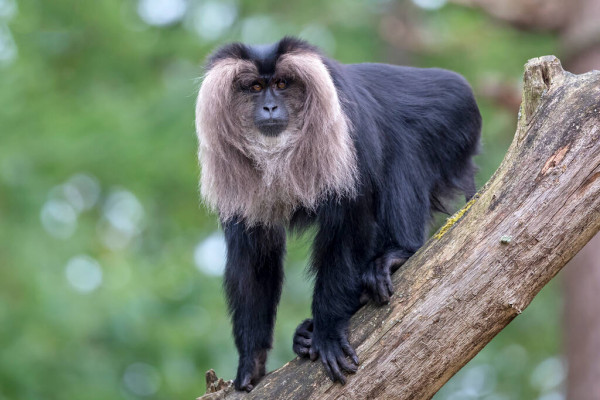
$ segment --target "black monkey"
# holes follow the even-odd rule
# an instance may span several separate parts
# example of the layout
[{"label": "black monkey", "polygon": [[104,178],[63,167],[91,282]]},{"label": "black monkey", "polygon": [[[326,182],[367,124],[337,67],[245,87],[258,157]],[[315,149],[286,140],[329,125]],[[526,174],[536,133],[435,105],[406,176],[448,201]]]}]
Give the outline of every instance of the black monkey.
[{"label": "black monkey", "polygon": [[299,230],[316,223],[311,266],[316,276],[311,318],[299,325],[294,338],[293,350],[300,356],[321,359],[330,378],[345,383],[344,371],[355,372],[359,361],[347,338],[348,321],[361,304],[361,295],[366,295],[379,304],[388,302],[393,291],[390,275],[424,243],[431,212],[443,210],[443,199],[462,191],[468,201],[475,193],[473,157],[478,149],[482,120],[470,86],[460,75],[443,69],[423,69],[381,64],[340,64],[304,41],[287,37],[272,45],[252,46],[236,43],[224,46],[209,57],[195,112],[200,151],[202,196],[207,204],[218,211],[225,234],[227,250],[225,286],[240,361],[234,387],[249,392],[265,373],[266,352],[271,348],[274,320],[282,286],[286,228]]}]

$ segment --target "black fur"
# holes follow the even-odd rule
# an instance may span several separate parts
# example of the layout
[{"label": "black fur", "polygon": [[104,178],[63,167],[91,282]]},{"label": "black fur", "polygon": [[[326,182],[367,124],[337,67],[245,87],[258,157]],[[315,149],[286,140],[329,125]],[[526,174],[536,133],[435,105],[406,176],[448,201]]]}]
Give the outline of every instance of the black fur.
[{"label": "black fur", "polygon": [[238,389],[251,390],[256,381],[265,374],[266,352],[271,348],[273,328],[277,305],[279,301],[283,279],[283,260],[285,253],[286,236],[283,228],[246,227],[240,219],[223,224],[227,248],[227,261],[225,275],[225,288],[229,307],[234,324],[234,336],[239,355],[239,366],[235,384]]},{"label": "black fur", "polygon": [[[345,112],[352,124],[352,136],[357,152],[359,175],[359,195],[353,199],[331,199],[322,203],[315,212],[297,210],[288,228],[301,229],[313,223],[318,225],[312,253],[312,268],[316,276],[312,309],[313,317],[299,326],[294,338],[294,351],[301,356],[321,359],[329,376],[345,383],[344,371],[355,372],[358,359],[347,339],[348,321],[366,296],[381,304],[388,302],[393,291],[390,274],[419,249],[426,239],[428,223],[432,212],[443,210],[443,200],[456,192],[462,192],[468,201],[475,193],[473,156],[478,152],[481,124],[481,117],[469,85],[459,74],[440,69],[423,69],[381,64],[360,64],[344,65],[320,55],[333,79]],[[283,260],[285,249],[285,227],[247,227],[240,218],[223,224],[228,250],[225,285],[233,322],[235,340],[240,356],[235,388],[250,391],[265,372],[264,363],[272,342],[272,331],[283,278]],[[256,47],[234,44],[221,48],[208,60],[209,67],[220,58],[237,57],[254,61],[262,74],[272,74],[278,57],[288,51],[318,51],[306,43],[290,37],[270,46]]]}]

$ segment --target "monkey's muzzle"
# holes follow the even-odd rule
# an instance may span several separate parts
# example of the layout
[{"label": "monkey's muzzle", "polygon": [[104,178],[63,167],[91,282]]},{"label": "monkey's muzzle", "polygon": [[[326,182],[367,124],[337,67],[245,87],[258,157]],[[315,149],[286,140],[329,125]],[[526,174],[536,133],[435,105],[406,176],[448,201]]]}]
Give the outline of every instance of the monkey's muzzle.
[{"label": "monkey's muzzle", "polygon": [[277,136],[287,128],[288,122],[287,120],[273,119],[269,119],[267,120],[263,120],[256,124],[260,132],[266,136],[272,137]]}]

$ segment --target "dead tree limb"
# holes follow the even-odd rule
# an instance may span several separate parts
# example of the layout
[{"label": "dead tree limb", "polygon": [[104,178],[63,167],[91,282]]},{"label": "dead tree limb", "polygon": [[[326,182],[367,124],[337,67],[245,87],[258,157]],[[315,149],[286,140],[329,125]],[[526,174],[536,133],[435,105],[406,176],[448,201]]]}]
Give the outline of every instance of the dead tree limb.
[{"label": "dead tree limb", "polygon": [[361,359],[360,371],[349,377],[346,386],[330,383],[319,363],[296,359],[270,374],[249,394],[236,393],[229,387],[201,397],[205,399],[428,399],[516,316],[526,307],[541,289],[600,229],[600,71],[575,76],[563,70],[558,59],[550,56],[530,60],[525,67],[523,98],[516,135],[501,166],[473,200],[453,217],[394,277],[396,292],[390,305],[378,308],[369,303],[352,318],[350,339]]}]

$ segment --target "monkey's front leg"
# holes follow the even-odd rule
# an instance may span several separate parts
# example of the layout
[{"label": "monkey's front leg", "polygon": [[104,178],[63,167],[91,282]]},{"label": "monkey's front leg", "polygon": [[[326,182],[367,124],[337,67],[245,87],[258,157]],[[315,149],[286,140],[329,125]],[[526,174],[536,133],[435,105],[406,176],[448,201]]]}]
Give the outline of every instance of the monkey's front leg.
[{"label": "monkey's front leg", "polygon": [[356,229],[357,224],[353,224],[354,219],[361,220],[362,216],[358,213],[348,213],[339,217],[337,226],[335,218],[329,218],[328,223],[322,225],[314,241],[313,256],[313,268],[317,271],[312,307],[313,319],[304,321],[298,328],[295,335],[293,348],[298,355],[315,360],[319,357],[332,381],[346,382],[345,372],[353,373],[357,371],[358,358],[348,339],[348,326],[350,318],[360,306],[360,296],[362,289],[358,265],[367,261],[362,258],[357,260],[361,253],[368,257],[369,251],[358,251],[359,246],[369,243],[371,232],[368,228],[368,219],[362,219],[367,222],[362,225],[362,229]]},{"label": "monkey's front leg", "polygon": [[237,220],[223,224],[227,247],[227,261],[225,273],[225,286],[229,308],[232,316],[234,337],[239,356],[238,369],[234,385],[237,390],[250,391],[265,374],[265,365],[268,351],[271,347],[276,310],[280,297],[283,278],[283,258],[285,250],[285,232],[282,228],[246,227],[242,221]]}]

